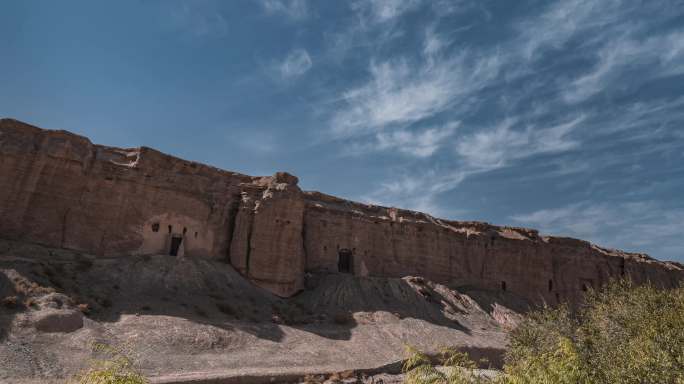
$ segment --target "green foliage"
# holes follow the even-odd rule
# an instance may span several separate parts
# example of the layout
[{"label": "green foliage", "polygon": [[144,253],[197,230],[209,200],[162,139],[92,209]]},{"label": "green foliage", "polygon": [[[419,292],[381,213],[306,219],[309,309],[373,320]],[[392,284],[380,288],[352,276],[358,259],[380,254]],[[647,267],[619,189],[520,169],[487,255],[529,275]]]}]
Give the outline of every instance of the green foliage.
[{"label": "green foliage", "polygon": [[601,291],[589,291],[586,296],[586,304],[574,313],[563,307],[553,309],[547,308],[532,314],[512,333],[503,382],[516,384],[557,383],[598,384],[629,383],[640,384],[684,384],[684,288],[669,290],[660,290],[648,285],[636,287],[627,281],[613,282]]},{"label": "green foliage", "polygon": [[487,379],[479,376],[476,371],[477,365],[465,352],[461,352],[453,348],[444,348],[440,351],[439,360],[435,362],[439,367],[434,364],[431,358],[424,353],[412,346],[406,346],[406,351],[408,356],[403,365],[402,370],[406,375],[405,384],[463,384],[472,383],[476,384],[489,382]]},{"label": "green foliage", "polygon": [[[411,347],[406,347],[409,356],[404,365],[407,384],[450,384],[473,383],[522,384],[684,384],[684,286],[677,289],[663,290],[649,285],[635,286],[628,281],[616,281],[599,291],[588,290],[583,306],[573,312],[566,306],[544,309],[530,314],[512,333],[503,374],[491,381],[477,376],[475,363],[465,354],[453,349],[444,349],[439,362],[434,362],[426,355]],[[434,365],[442,364],[448,369]]]},{"label": "green foliage", "polygon": [[94,348],[95,352],[102,354],[105,358],[92,361],[90,367],[79,374],[75,378],[75,383],[82,384],[146,384],[150,382],[135,368],[134,360],[130,357],[132,353],[124,348],[116,348],[105,344],[95,343]]}]

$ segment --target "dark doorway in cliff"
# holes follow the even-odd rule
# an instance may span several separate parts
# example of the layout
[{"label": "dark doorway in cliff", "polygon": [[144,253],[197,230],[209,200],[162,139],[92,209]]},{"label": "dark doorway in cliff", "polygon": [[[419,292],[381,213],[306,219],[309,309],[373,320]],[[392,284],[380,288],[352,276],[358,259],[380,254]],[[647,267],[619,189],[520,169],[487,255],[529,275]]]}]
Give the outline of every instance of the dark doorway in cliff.
[{"label": "dark doorway in cliff", "polygon": [[351,250],[345,248],[341,248],[338,253],[339,258],[338,259],[338,271],[344,273],[352,273],[353,267],[353,261],[352,254]]},{"label": "dark doorway in cliff", "polygon": [[169,253],[169,255],[173,256],[177,256],[178,254],[179,249],[182,242],[182,237],[178,236],[173,236],[171,239],[171,243]]}]

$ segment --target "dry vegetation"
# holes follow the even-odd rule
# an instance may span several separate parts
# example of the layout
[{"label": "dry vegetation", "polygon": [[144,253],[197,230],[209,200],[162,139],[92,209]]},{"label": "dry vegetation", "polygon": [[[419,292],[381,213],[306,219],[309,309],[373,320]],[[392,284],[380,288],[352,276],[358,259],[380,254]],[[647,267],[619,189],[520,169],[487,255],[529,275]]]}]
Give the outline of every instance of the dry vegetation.
[{"label": "dry vegetation", "polygon": [[89,368],[81,372],[72,379],[71,383],[76,384],[146,384],[150,382],[135,368],[135,359],[131,357],[132,353],[125,348],[118,348],[102,344],[94,344],[94,351],[98,353],[103,357],[92,361]]},{"label": "dry vegetation", "polygon": [[635,287],[628,282],[614,282],[601,291],[587,292],[585,305],[577,311],[570,311],[567,307],[547,308],[531,314],[511,333],[511,341],[503,373],[495,379],[487,379],[476,375],[475,364],[467,356],[456,351],[448,351],[439,363],[448,369],[439,369],[422,353],[412,350],[405,366],[408,384],[466,383],[531,384],[541,383],[596,384],[632,383],[637,384],[684,384],[684,289],[660,290],[648,285]]}]

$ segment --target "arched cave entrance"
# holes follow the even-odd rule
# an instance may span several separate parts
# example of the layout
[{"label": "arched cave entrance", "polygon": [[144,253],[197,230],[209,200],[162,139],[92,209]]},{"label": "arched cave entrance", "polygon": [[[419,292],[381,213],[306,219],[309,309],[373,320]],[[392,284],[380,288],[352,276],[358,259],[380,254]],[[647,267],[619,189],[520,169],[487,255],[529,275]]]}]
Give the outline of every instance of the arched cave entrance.
[{"label": "arched cave entrance", "polygon": [[352,273],[353,269],[353,258],[352,251],[345,248],[343,248],[338,251],[338,271],[342,273]]},{"label": "arched cave entrance", "polygon": [[170,256],[177,256],[178,254],[179,249],[183,239],[181,236],[172,236],[171,241],[169,253]]}]

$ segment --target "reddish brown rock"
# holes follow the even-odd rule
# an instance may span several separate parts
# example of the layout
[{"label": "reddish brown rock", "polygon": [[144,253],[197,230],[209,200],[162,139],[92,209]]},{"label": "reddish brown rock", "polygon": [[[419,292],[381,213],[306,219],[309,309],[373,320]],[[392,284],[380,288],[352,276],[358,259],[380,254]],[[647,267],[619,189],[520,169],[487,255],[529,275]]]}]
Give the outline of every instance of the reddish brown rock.
[{"label": "reddish brown rock", "polygon": [[645,255],[604,249],[581,240],[540,236],[535,230],[494,226],[484,223],[441,220],[422,213],[355,203],[316,192],[302,192],[297,185],[297,177],[280,172],[270,177],[251,177],[172,157],[149,148],[120,149],[92,144],[88,139],[68,132],[43,130],[11,119],[2,119],[0,126],[0,236],[107,256],[121,256],[137,254],[169,254],[181,257],[200,257],[229,260],[235,268],[255,283],[281,296],[289,296],[303,289],[306,271],[347,271],[358,275],[398,277],[416,275],[454,286],[466,285],[512,292],[532,301],[555,303],[561,300],[575,300],[584,289],[598,286],[614,277],[629,276],[637,282],[651,281],[663,286],[675,286],[684,276],[683,267],[677,263],[659,262]]}]

